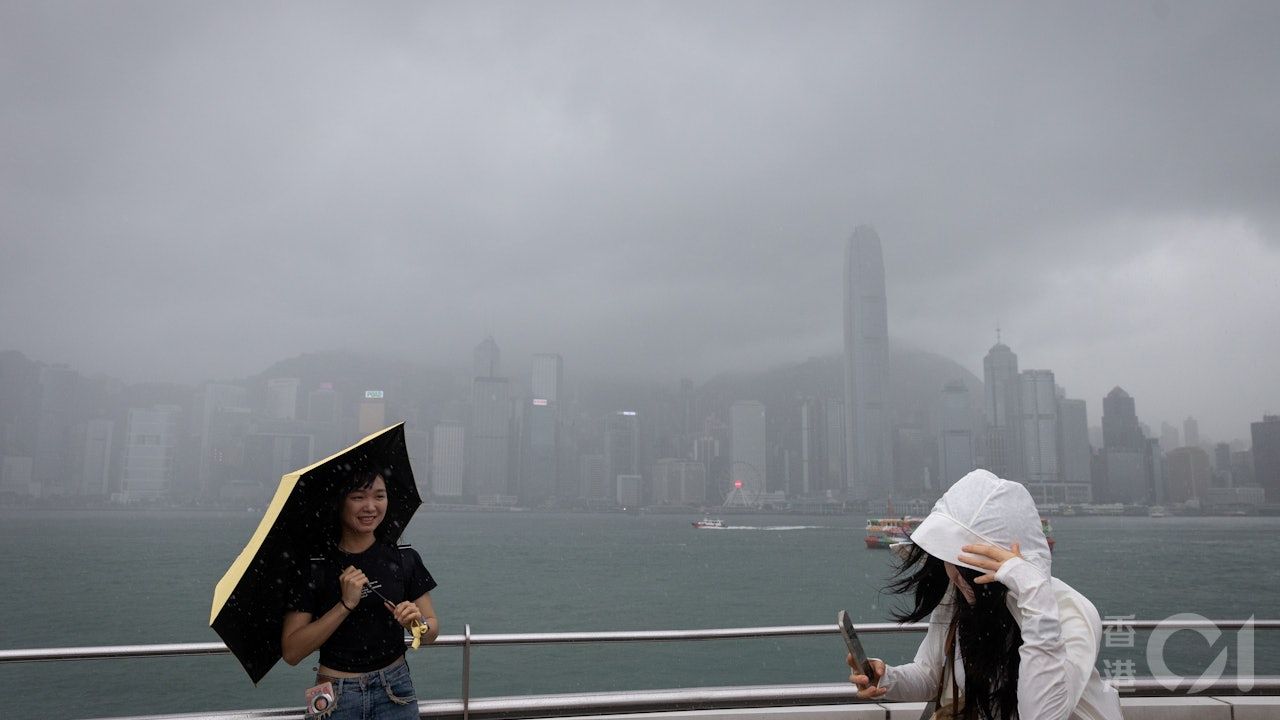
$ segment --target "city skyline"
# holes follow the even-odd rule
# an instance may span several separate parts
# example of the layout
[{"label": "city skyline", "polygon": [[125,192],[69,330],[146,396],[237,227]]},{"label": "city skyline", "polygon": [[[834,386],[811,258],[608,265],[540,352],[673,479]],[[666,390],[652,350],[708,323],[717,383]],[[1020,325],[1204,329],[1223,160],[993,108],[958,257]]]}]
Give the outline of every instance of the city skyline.
[{"label": "city skyline", "polygon": [[1280,246],[1280,186],[1271,77],[1280,65],[1280,8],[1264,5],[942,7],[816,5],[806,13],[759,5],[760,12],[725,12],[721,6],[661,2],[645,5],[399,6],[394,24],[334,7],[209,5],[190,16],[162,3],[132,3],[128,9],[23,2],[0,7],[0,87],[14,109],[1,132],[0,333],[7,348],[131,382],[241,378],[296,352],[347,348],[451,366],[478,335],[495,334],[513,359],[552,349],[586,368],[645,380],[696,381],[841,351],[839,242],[860,222],[877,227],[893,284],[888,320],[897,341],[957,359],[975,373],[997,321],[1018,353],[1057,370],[1078,397],[1097,398],[1122,383],[1157,417],[1172,421],[1194,411],[1208,433],[1236,435],[1258,399],[1280,397],[1280,379],[1257,368],[1280,351]]},{"label": "city skyline", "polygon": [[[130,386],[166,386],[198,388],[213,387],[237,387],[258,377],[264,378],[274,366],[302,358],[330,354],[359,358],[386,360],[415,364],[424,371],[449,373],[470,383],[476,360],[474,353],[458,352],[455,363],[444,365],[423,364],[410,358],[395,359],[347,351],[321,351],[313,349],[278,359],[263,368],[242,377],[223,376],[204,378],[192,383],[186,383],[144,378],[133,382],[104,373],[87,371],[71,364],[35,357],[19,348],[0,348],[0,353],[8,352],[17,353],[31,362],[47,368],[68,370],[88,379],[101,379]],[[1241,441],[1249,438],[1249,425],[1263,415],[1274,415],[1280,407],[1280,396],[1276,403],[1257,404],[1243,416],[1229,420],[1225,434],[1219,426],[1209,426],[1202,434],[1217,440]],[[1144,400],[1143,422],[1149,425],[1153,438],[1160,439],[1162,423],[1173,429],[1192,427],[1200,434],[1202,410],[1191,407],[1174,410],[1170,417],[1162,417],[1149,409],[1150,403]],[[1102,432],[1102,399],[1115,386],[1133,387],[1138,384],[1131,381],[1106,383],[1106,390],[1094,396],[1076,389],[1080,385],[1072,381],[1069,373],[1058,383],[1069,388],[1072,396],[1087,399],[1087,422],[1089,429]],[[586,377],[594,383],[617,382],[626,386],[645,387],[665,387],[687,379],[687,375],[674,374],[670,379],[637,379],[629,375],[613,376],[594,368],[579,367],[575,370],[579,379]],[[509,372],[501,377],[523,377],[533,370],[539,357],[560,357],[559,353],[540,350],[526,355],[514,355]],[[981,382],[984,378],[982,355],[976,359],[977,372],[964,359],[939,356],[955,362]],[[753,373],[765,373],[801,363],[804,359],[797,357],[774,366],[753,369]],[[918,352],[922,350],[901,343],[891,336],[888,341],[893,348]],[[710,376],[709,382],[726,375],[739,375],[743,373],[725,370]],[[1183,441],[1180,446],[1199,445],[1199,441],[1187,443],[1183,433],[1174,433]],[[843,353],[834,351],[824,356],[830,359],[843,357]],[[1001,341],[995,347],[1009,351],[1009,345]],[[985,405],[991,401],[988,397],[974,400]],[[988,446],[983,454],[990,458]],[[491,342],[492,334],[484,338]]]},{"label": "city skyline", "polygon": [[[628,504],[689,496],[687,481],[706,492],[708,502],[740,481],[749,503],[764,498],[865,497],[839,473],[843,450],[820,437],[842,441],[841,390],[833,374],[817,400],[782,401],[754,402],[751,384],[730,393],[685,382],[661,403],[686,403],[683,411],[642,400],[621,405],[642,410],[586,410],[580,390],[564,383],[563,358],[557,354],[535,354],[524,378],[499,377],[501,350],[490,335],[475,350],[469,402],[456,382],[404,393],[404,377],[383,376],[386,382],[370,382],[356,358],[329,358],[332,369],[293,377],[287,363],[244,384],[212,383],[160,392],[151,402],[113,400],[118,419],[85,409],[95,393],[119,393],[125,386],[83,377],[70,368],[42,365],[9,353],[0,357],[0,418],[8,435],[2,491],[13,492],[26,476],[46,493],[96,494],[109,487],[147,497],[203,497],[213,489],[220,498],[253,497],[260,485],[396,420],[408,418],[411,453],[423,470],[424,492],[435,493],[434,473],[442,473],[439,493],[459,493],[485,504],[540,506],[575,501]],[[1085,400],[1067,400],[1051,369],[1016,372],[1025,473],[1003,475],[1026,483],[1043,502],[1083,502],[1108,500],[1157,502],[1163,499],[1167,466],[1172,497],[1186,499],[1186,487],[1213,488],[1215,502],[1239,501],[1254,478],[1247,441],[1197,437],[1202,457],[1214,456],[1213,473],[1188,482],[1184,453],[1164,456],[1150,424],[1140,422],[1132,397],[1117,385],[1101,402],[1103,418],[1091,466]],[[992,466],[994,428],[963,381],[951,378],[934,390],[927,414],[941,413],[942,425],[918,428],[895,402],[893,432],[923,446],[894,452],[924,452],[924,467],[907,455],[909,476],[888,476],[898,497],[930,496],[974,466]],[[602,451],[604,478],[586,477],[591,450]],[[679,470],[667,460],[698,464],[701,481]],[[68,440],[82,445],[69,458],[59,453]],[[988,354],[1013,353],[1002,342]],[[21,365],[28,365],[32,382],[23,383]],[[705,448],[701,441],[731,430]],[[672,426],[663,425],[681,412],[686,417]],[[1183,422],[1198,435],[1194,415]],[[29,410],[14,416],[15,401]],[[363,388],[369,384],[391,387],[390,391]]]}]

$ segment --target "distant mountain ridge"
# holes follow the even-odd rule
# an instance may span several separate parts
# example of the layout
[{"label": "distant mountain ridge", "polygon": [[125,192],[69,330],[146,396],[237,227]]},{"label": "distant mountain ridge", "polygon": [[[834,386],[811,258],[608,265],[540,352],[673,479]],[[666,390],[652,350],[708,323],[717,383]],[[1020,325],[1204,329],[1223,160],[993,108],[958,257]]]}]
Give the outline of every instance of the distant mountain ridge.
[{"label": "distant mountain ridge", "polygon": [[[942,355],[891,342],[888,397],[891,423],[931,425],[933,412],[946,382],[960,379],[968,389],[975,409],[980,408],[983,395],[983,381],[958,363]],[[844,400],[843,356],[836,354],[781,366],[757,373],[718,375],[703,385],[702,390],[726,400],[758,400],[768,406],[781,406],[801,396]]]}]

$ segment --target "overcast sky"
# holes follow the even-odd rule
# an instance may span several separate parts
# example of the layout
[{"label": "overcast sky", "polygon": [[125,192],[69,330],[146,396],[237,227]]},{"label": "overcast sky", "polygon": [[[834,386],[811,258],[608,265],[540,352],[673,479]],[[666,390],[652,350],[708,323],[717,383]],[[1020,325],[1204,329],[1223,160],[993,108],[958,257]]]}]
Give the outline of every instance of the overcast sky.
[{"label": "overcast sky", "polygon": [[979,374],[998,320],[1024,368],[1050,368],[1097,422],[1102,396],[1117,383],[1132,393],[1146,422],[1197,415],[1206,434],[1247,438],[1248,422],[1280,407],[1280,3],[1271,3],[820,3],[67,3],[3,1],[0,16],[0,348],[132,381],[241,377],[296,353],[345,347],[451,366],[469,363],[471,348],[490,331],[517,368],[531,352],[562,352],[567,370],[702,380],[723,369],[753,369],[841,350],[841,248],[856,224],[874,224],[884,243],[892,337],[952,357]]}]

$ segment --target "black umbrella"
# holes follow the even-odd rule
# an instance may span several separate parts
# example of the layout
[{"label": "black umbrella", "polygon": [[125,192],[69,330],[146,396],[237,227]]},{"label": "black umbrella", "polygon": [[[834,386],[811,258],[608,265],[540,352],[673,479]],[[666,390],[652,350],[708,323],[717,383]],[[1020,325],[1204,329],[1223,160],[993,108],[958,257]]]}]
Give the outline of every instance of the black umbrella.
[{"label": "black umbrella", "polygon": [[210,623],[256,684],[281,657],[281,636],[287,596],[309,570],[308,557],[331,541],[334,495],[357,471],[376,470],[385,479],[388,495],[387,515],[375,534],[379,541],[395,543],[421,503],[407,452],[403,422],[368,436],[354,446],[310,466],[285,475],[252,538],[215,588]]}]

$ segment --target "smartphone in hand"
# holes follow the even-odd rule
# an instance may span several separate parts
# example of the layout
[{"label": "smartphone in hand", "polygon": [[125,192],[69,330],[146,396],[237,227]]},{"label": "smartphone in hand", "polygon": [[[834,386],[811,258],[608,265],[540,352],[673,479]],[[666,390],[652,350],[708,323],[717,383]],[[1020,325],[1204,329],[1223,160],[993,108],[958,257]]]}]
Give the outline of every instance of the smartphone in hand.
[{"label": "smartphone in hand", "polygon": [[873,672],[870,661],[861,644],[852,622],[847,612],[841,609],[837,616],[837,622],[849,653],[853,657],[855,666],[860,669],[861,673],[866,676],[873,685],[878,684],[878,679]]}]

